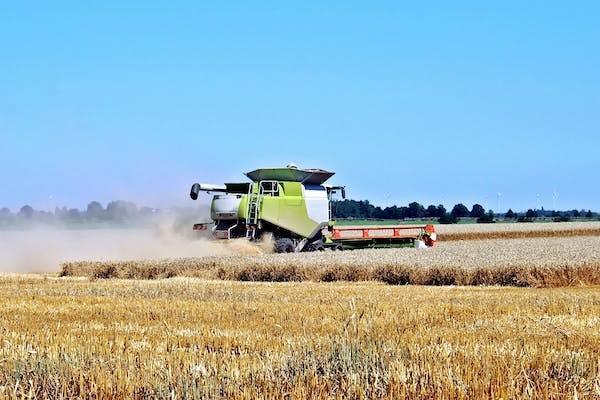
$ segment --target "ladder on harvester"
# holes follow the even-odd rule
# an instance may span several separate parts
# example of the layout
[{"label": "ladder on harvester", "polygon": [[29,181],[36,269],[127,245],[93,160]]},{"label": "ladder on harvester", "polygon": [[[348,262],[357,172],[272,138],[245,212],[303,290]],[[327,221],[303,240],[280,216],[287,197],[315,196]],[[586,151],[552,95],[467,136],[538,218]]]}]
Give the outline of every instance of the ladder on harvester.
[{"label": "ladder on harvester", "polygon": [[259,212],[260,204],[261,197],[260,188],[258,193],[255,193],[253,189],[253,185],[251,184],[248,191],[247,213],[246,220],[246,237],[249,239],[254,239],[255,237],[259,216]]}]

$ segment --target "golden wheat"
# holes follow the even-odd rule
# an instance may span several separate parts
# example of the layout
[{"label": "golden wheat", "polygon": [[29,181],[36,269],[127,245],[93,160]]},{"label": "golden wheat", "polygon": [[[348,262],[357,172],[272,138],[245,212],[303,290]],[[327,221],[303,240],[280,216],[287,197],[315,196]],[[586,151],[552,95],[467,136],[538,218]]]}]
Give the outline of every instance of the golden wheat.
[{"label": "golden wheat", "polygon": [[63,264],[61,275],[66,276],[85,276],[95,278],[115,278],[150,279],[180,276],[249,281],[344,281],[378,280],[394,284],[450,285],[502,285],[552,287],[600,283],[600,237],[590,237],[552,238],[519,240],[460,241],[444,243],[430,249],[379,249],[336,252],[327,252],[292,254],[268,254],[253,256],[208,257],[154,261],[77,262]]},{"label": "golden wheat", "polygon": [[549,222],[523,223],[506,223],[484,224],[462,224],[440,225],[436,225],[436,230],[441,233],[480,232],[509,231],[523,231],[527,232],[549,230],[559,232],[578,230],[583,230],[600,229],[600,221],[591,221],[587,222],[563,222],[559,223]]},{"label": "golden wheat", "polygon": [[439,234],[438,239],[442,241],[473,240],[502,239],[512,239],[519,238],[528,239],[535,238],[558,237],[600,236],[600,222],[594,220],[593,222],[535,223],[509,223],[487,224],[473,224],[439,225],[435,227]]},{"label": "golden wheat", "polygon": [[279,284],[219,282],[182,278],[156,281],[51,279],[9,277],[0,279],[0,398],[138,398],[329,399],[414,398],[466,399],[475,398],[600,398],[600,289],[445,288],[385,285],[374,283],[350,284],[297,283]]}]

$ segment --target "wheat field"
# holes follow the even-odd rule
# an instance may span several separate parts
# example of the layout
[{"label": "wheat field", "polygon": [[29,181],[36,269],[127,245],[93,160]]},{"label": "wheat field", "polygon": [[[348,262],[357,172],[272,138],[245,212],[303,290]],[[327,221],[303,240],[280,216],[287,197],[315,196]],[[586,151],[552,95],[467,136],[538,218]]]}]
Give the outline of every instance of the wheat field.
[{"label": "wheat field", "polygon": [[591,288],[549,289],[392,286],[379,283],[243,283],[180,278],[153,281],[5,276],[0,279],[0,398],[139,398],[326,399],[410,398],[415,399],[527,398],[600,398],[600,290]]},{"label": "wheat field", "polygon": [[211,280],[217,279],[249,281],[381,281],[393,284],[444,285],[495,285],[551,287],[600,284],[600,236],[580,236],[582,237],[515,239],[441,242],[435,248],[425,249],[402,248],[292,254],[273,254],[226,256],[147,261],[81,262],[66,263],[62,265],[62,276],[83,276],[93,278],[157,279],[178,276],[198,277]]},{"label": "wheat field", "polygon": [[558,223],[552,222],[512,223],[475,224],[453,224],[443,225],[445,224],[436,225],[437,232],[441,234],[464,233],[484,233],[507,232],[521,232],[530,233],[538,231],[551,231],[561,235],[570,232],[577,232],[594,231],[600,229],[600,221],[584,221],[582,222],[562,222]]},{"label": "wheat field", "polygon": [[[383,249],[293,254],[266,254],[262,251],[245,251],[237,255],[144,261],[72,262],[62,264],[60,274],[0,275],[0,398],[29,399],[91,398],[96,399],[198,398],[215,399],[516,399],[600,399],[600,236],[573,226],[558,233],[524,239],[448,240],[431,249]],[[491,228],[456,228],[455,235],[495,235],[516,230],[495,225]]]},{"label": "wheat field", "polygon": [[555,223],[551,222],[537,223],[508,223],[486,224],[469,224],[437,225],[436,229],[439,234],[439,241],[476,240],[503,239],[522,239],[543,238],[566,237],[593,236],[600,236],[600,221],[588,221],[584,222],[569,222]]}]

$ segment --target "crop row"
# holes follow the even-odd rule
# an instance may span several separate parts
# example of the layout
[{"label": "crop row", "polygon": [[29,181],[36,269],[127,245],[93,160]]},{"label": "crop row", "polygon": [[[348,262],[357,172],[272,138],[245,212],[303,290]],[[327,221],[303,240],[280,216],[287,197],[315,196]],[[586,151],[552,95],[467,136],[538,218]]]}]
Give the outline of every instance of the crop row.
[{"label": "crop row", "polygon": [[63,263],[61,276],[84,276],[92,278],[154,279],[181,276],[196,277],[212,280],[266,281],[380,281],[392,284],[445,285],[491,285],[552,287],[600,284],[600,237],[593,236],[584,237],[550,238],[443,242],[431,249],[376,249],[336,252],[329,251],[314,253],[245,255],[138,261],[110,261],[104,262],[86,261]]}]

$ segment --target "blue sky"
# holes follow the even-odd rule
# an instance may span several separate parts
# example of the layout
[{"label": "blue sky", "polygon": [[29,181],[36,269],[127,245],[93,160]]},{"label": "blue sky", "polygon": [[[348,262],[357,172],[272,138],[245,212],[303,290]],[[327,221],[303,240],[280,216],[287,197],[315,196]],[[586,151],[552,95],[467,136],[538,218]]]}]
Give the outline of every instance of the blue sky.
[{"label": "blue sky", "polygon": [[451,205],[459,201],[497,209],[497,193],[502,193],[500,208],[525,209],[539,204],[552,209],[555,190],[558,208],[600,208],[598,147],[600,143],[600,2],[504,1],[492,6],[481,2],[417,2],[233,2],[225,4],[193,2],[34,2],[3,3],[0,24],[0,205],[15,209],[26,203],[38,208],[83,207],[91,200],[127,199],[151,206],[192,205],[187,192],[193,181],[221,182],[243,180],[242,172],[262,166],[277,166],[292,162],[304,167],[318,167],[337,171],[332,183],[347,185],[350,198],[368,198],[376,204],[404,204],[410,201]]}]

